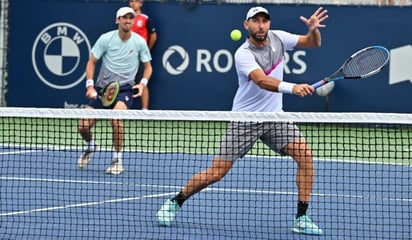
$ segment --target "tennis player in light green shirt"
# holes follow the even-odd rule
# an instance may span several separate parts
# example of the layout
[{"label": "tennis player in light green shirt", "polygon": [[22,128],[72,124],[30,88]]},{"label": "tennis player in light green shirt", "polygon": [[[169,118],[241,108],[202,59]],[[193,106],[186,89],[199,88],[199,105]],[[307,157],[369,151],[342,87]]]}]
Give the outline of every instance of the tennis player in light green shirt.
[{"label": "tennis player in light green shirt", "polygon": [[[151,55],[146,43],[144,39],[137,34],[131,31],[133,20],[135,16],[135,12],[130,7],[122,7],[117,11],[116,18],[118,29],[102,34],[93,47],[91,51],[91,55],[86,67],[86,97],[90,99],[87,108],[92,109],[111,109],[122,110],[131,108],[133,103],[133,98],[140,97],[152,74]],[[124,139],[124,134],[123,121],[119,119],[112,119],[110,122],[113,129],[113,140],[114,150],[111,164],[105,173],[118,175],[124,171],[122,160],[122,151]],[[97,121],[96,119],[81,119],[78,128],[80,134],[87,144],[87,148],[83,152],[78,160],[78,167],[82,169],[86,167],[90,162],[94,152],[98,151],[98,145],[94,139],[91,129],[94,127]],[[105,86],[114,81],[118,81],[120,86],[120,90],[113,104],[109,106],[103,106],[102,99],[98,94]],[[137,84],[135,84],[135,76],[139,66],[139,62],[143,62],[144,68],[144,72],[142,80]],[[102,63],[96,83],[93,81],[97,62],[102,58]],[[137,90],[137,93],[133,94],[133,90]]]}]

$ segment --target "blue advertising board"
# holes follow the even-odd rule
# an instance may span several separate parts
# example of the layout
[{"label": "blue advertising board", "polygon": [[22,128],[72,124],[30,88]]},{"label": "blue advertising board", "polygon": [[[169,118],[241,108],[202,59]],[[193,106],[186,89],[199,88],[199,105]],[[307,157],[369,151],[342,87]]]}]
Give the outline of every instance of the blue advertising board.
[{"label": "blue advertising board", "polygon": [[[300,83],[312,83],[331,74],[355,51],[370,45],[382,45],[391,50],[391,63],[379,75],[363,80],[338,82],[328,98],[316,95],[304,98],[285,94],[284,105],[285,111],[384,112],[412,112],[412,107],[409,103],[412,95],[412,7],[336,6],[323,6],[329,10],[329,18],[326,22],[327,28],[321,29],[323,42],[320,49],[296,49],[286,54],[285,81]],[[87,102],[85,95],[85,69],[91,48],[100,34],[117,28],[115,21],[115,11],[128,2],[46,1],[19,0],[10,2],[9,25],[8,72],[8,91],[6,96],[7,106],[72,108],[83,107]],[[230,110],[237,83],[233,59],[233,54],[247,35],[243,27],[243,21],[250,4],[209,4],[203,3],[197,6],[187,6],[177,2],[173,3],[145,2],[144,10],[153,20],[157,28],[158,40],[152,52],[154,73],[149,85],[150,90],[150,109],[193,110]],[[300,15],[309,17],[316,9],[316,5],[289,5],[268,4],[264,5],[272,14],[272,28],[285,30],[294,33],[305,34],[307,29],[304,23],[299,20]],[[230,31],[236,28],[243,32],[243,39],[236,42],[231,40],[229,36]]]}]

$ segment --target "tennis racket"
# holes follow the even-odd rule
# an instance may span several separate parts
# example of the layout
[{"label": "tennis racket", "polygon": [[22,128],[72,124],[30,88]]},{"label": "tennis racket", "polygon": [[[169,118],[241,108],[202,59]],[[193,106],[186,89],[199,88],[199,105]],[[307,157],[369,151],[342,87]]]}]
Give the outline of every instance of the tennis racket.
[{"label": "tennis racket", "polygon": [[103,106],[108,107],[112,107],[116,101],[120,90],[120,85],[118,81],[114,81],[112,82],[111,82],[103,88],[99,97],[101,99],[102,103]]},{"label": "tennis racket", "polygon": [[371,46],[358,51],[350,56],[336,72],[329,77],[312,84],[312,87],[316,89],[325,84],[332,81],[336,81],[344,79],[357,79],[366,78],[376,74],[381,71],[384,67],[389,62],[390,54],[388,50],[384,47],[380,46]]}]

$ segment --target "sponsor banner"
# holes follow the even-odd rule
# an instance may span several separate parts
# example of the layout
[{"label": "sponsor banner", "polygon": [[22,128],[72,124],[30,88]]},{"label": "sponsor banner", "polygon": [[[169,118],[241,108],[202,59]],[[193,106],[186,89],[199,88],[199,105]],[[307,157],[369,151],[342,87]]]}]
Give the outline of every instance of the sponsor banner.
[{"label": "sponsor banner", "polygon": [[[8,64],[8,91],[6,96],[7,106],[75,108],[84,107],[87,102],[85,95],[85,67],[90,54],[90,50],[100,34],[117,28],[115,21],[115,11],[127,3],[117,2],[43,1],[21,0],[10,2],[10,21]],[[327,97],[315,95],[304,98],[285,94],[284,106],[286,111],[344,111],[411,112],[412,108],[409,103],[412,89],[411,65],[412,43],[411,20],[412,8],[340,6],[327,6],[330,17],[326,22],[327,27],[322,30],[323,46],[318,49],[296,49],[286,53],[285,80],[298,83],[312,83],[331,74],[355,51],[370,45],[382,45],[391,50],[391,62],[383,72],[373,77],[357,81],[345,81],[337,82]],[[233,56],[236,49],[244,40],[247,35],[242,22],[247,11],[253,5],[243,4],[213,4],[187,5],[179,3],[163,3],[145,2],[144,10],[154,21],[158,34],[158,41],[152,53],[154,72],[150,84],[150,109],[207,110],[230,110],[237,83]],[[318,6],[312,5],[270,5],[265,5],[272,14],[272,29],[281,29],[304,35],[307,31],[306,25],[299,20],[299,16],[310,16]],[[236,42],[231,40],[229,34],[235,27],[243,32],[243,39]],[[37,21],[30,21],[20,16],[29,16]],[[140,98],[135,105],[139,108]],[[56,12],[49,9],[61,9]]]}]

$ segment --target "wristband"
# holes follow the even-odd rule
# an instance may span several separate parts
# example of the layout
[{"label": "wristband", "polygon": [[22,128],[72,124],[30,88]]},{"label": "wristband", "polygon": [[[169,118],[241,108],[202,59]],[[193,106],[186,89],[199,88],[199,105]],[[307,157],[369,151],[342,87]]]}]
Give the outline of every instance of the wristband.
[{"label": "wristband", "polygon": [[86,88],[90,86],[94,86],[94,80],[93,79],[89,79],[87,80],[86,81]]},{"label": "wristband", "polygon": [[283,81],[279,83],[278,88],[278,92],[282,93],[286,93],[291,94],[293,93],[293,87],[296,85],[292,83],[284,82]]},{"label": "wristband", "polygon": [[140,82],[141,83],[146,87],[148,83],[148,79],[146,78],[142,78]]}]

